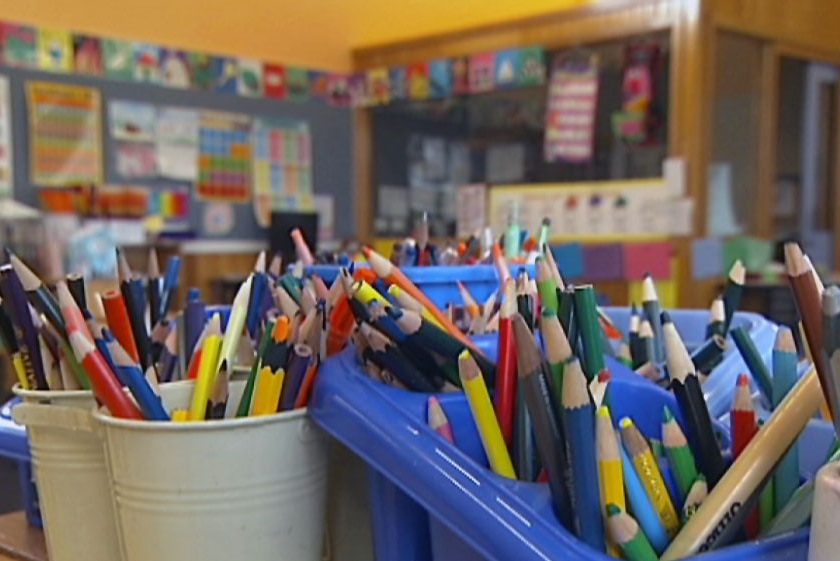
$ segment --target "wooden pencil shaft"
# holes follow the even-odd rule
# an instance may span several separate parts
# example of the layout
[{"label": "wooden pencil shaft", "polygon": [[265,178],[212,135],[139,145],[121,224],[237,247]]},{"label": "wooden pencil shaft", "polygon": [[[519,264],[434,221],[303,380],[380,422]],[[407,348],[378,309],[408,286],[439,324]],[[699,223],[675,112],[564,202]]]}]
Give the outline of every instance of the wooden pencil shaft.
[{"label": "wooden pencil shaft", "polygon": [[602,334],[597,312],[594,290],[591,286],[581,286],[574,289],[574,307],[575,321],[578,327],[583,348],[582,359],[582,365],[588,381],[598,378],[605,370],[604,351],[602,344]]},{"label": "wooden pencil shaft", "polygon": [[709,489],[713,488],[720,479],[725,471],[725,465],[715,437],[714,430],[698,379],[696,375],[687,376],[684,383],[676,379],[672,379],[672,388],[680,408],[686,421],[689,441],[692,445],[692,449],[702,471],[706,477]]},{"label": "wooden pencil shaft", "polygon": [[825,398],[833,417],[835,417],[832,403],[833,399],[830,394],[829,367],[826,355],[819,350],[823,348],[823,340],[820,296],[813,281],[813,272],[807,270],[805,273],[795,276],[789,276],[789,283],[793,292],[795,302],[812,356],[816,371],[822,385]]},{"label": "wooden pencil shaft", "polygon": [[707,340],[691,354],[692,362],[698,372],[706,374],[710,373],[721,361],[726,347],[726,340],[722,337],[718,335],[714,335]]}]

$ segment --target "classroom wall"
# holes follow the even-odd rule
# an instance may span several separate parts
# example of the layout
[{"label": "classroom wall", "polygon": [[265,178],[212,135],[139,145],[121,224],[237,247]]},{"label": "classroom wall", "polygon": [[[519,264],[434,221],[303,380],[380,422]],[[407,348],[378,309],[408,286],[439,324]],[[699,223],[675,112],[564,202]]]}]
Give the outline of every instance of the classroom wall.
[{"label": "classroom wall", "polygon": [[155,0],[114,2],[110,0],[0,0],[2,19],[121,38],[144,40],[186,49],[203,50],[214,53],[252,57],[295,65],[336,70],[351,70],[351,48],[353,48],[503,22],[595,3],[603,0],[498,0],[492,4],[479,0],[413,0],[397,2],[390,0],[327,0],[231,2],[227,0]]}]

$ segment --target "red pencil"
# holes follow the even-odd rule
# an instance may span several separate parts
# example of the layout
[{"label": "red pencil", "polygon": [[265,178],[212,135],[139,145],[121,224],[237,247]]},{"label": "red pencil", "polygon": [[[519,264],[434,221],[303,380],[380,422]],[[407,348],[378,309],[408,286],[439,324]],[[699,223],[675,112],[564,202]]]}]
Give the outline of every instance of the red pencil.
[{"label": "red pencil", "polygon": [[498,334],[499,350],[494,397],[494,407],[504,439],[509,449],[512,447],[514,429],[515,407],[517,396],[517,359],[516,346],[513,333],[512,318],[516,311],[516,304],[515,281],[511,277],[504,283],[504,299],[501,305],[499,315],[499,329]]},{"label": "red pencil", "polygon": [[139,362],[139,354],[131,326],[126,305],[121,292],[117,290],[111,290],[102,294],[101,298],[107,321],[110,329],[119,343],[135,362]]},{"label": "red pencil", "polygon": [[92,342],[87,339],[84,334],[77,330],[69,333],[69,341],[74,353],[89,376],[94,394],[100,402],[106,406],[114,417],[138,420],[143,420],[144,418],[140,411],[128,395],[124,392],[120,383]]},{"label": "red pencil", "polygon": [[[736,459],[747,446],[758,431],[758,426],[751,393],[749,378],[746,374],[740,374],[738,378],[733,406],[730,414],[731,434],[734,460]],[[753,539],[758,535],[759,527],[759,516],[758,509],[754,508],[748,516],[745,525],[748,539]]]},{"label": "red pencil", "polygon": [[210,321],[207,322],[195,344],[192,355],[189,361],[187,379],[197,379],[199,367],[201,357],[203,344],[207,336],[211,334],[221,335],[221,322],[219,314],[214,314]]},{"label": "red pencil", "polygon": [[450,443],[454,443],[454,435],[452,427],[438,399],[434,396],[430,396],[428,400],[427,419],[428,425]]}]

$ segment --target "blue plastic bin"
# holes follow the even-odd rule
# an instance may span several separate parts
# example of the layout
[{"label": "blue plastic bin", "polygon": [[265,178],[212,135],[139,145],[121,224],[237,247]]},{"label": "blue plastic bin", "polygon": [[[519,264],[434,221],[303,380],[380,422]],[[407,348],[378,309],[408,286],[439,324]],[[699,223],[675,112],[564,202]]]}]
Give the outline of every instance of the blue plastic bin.
[{"label": "blue plastic bin", "polygon": [[14,423],[11,417],[11,410],[14,405],[19,402],[19,398],[14,398],[0,407],[0,456],[8,458],[17,462],[25,513],[29,524],[43,528],[38,499],[37,491],[34,480],[25,428]]},{"label": "blue plastic bin", "polygon": [[[463,394],[440,394],[441,402],[454,427],[457,447],[450,445],[428,428],[425,421],[427,395],[400,391],[375,382],[358,369],[351,349],[324,363],[310,408],[317,423],[366,460],[372,468],[370,475],[376,558],[380,561],[412,560],[457,561],[482,560],[522,560],[607,561],[611,558],[595,553],[563,529],[553,516],[547,485],[511,481],[490,472]],[[612,361],[614,418],[630,415],[646,435],[660,436],[661,408],[666,404],[675,407],[673,396]],[[741,561],[752,558],[773,561],[804,559],[807,553],[807,530],[762,541],[733,546],[701,557],[707,561]],[[803,455],[803,475],[811,475],[825,456],[826,436],[818,431],[819,445],[802,445],[803,451],[820,447],[818,452]],[[813,428],[802,437],[812,444]]]},{"label": "blue plastic bin", "polygon": [[[462,304],[462,299],[457,286],[458,281],[463,282],[477,301],[482,302],[498,289],[499,283],[495,268],[490,265],[451,266],[402,267],[401,271],[410,279],[439,307],[443,308],[449,303]],[[306,273],[317,273],[328,285],[334,280],[338,273],[339,268],[335,266],[317,265],[306,269]],[[523,266],[528,272],[532,278],[535,273],[533,265],[510,265],[510,272],[515,275]],[[366,265],[355,264],[357,267]]]}]

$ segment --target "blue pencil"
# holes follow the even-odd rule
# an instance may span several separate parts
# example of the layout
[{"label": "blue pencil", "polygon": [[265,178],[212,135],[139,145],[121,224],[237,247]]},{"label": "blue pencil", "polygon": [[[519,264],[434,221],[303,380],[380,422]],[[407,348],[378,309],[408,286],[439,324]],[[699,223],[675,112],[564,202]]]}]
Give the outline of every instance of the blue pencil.
[{"label": "blue pencil", "polygon": [[144,416],[147,420],[158,421],[167,421],[171,419],[163,406],[161,399],[146,379],[139,365],[135,363],[117,341],[114,339],[108,343],[108,349],[113,359],[115,366],[115,374],[122,384],[127,387],[134,397]]},{"label": "blue pencil", "polygon": [[252,282],[247,314],[246,325],[249,334],[254,341],[259,337],[259,332],[260,322],[262,318],[262,310],[263,296],[267,286],[267,277],[265,273],[255,271]]},{"label": "blue pencil", "polygon": [[[782,401],[790,390],[797,383],[797,373],[798,357],[792,333],[787,327],[780,326],[777,335],[772,355],[772,367],[773,371],[772,388],[772,401],[774,409]],[[791,497],[799,486],[800,477],[798,447],[796,440],[779,463],[773,476],[775,512],[779,512],[787,504]]]},{"label": "blue pencil", "polygon": [[573,359],[564,369],[562,398],[563,414],[563,428],[565,435],[570,463],[573,521],[578,537],[598,551],[605,552],[605,536],[603,515],[601,509],[599,473],[597,462],[595,430],[595,412],[588,390],[587,380],[577,359]]},{"label": "blue pencil", "polygon": [[623,445],[620,448],[624,483],[627,499],[630,507],[644,533],[648,538],[657,554],[663,553],[669,544],[669,538],[667,532],[649,498],[637,473]]},{"label": "blue pencil", "polygon": [[163,281],[163,287],[161,293],[161,317],[165,317],[169,309],[172,297],[178,286],[180,273],[181,261],[181,257],[172,255],[169,259]]}]

